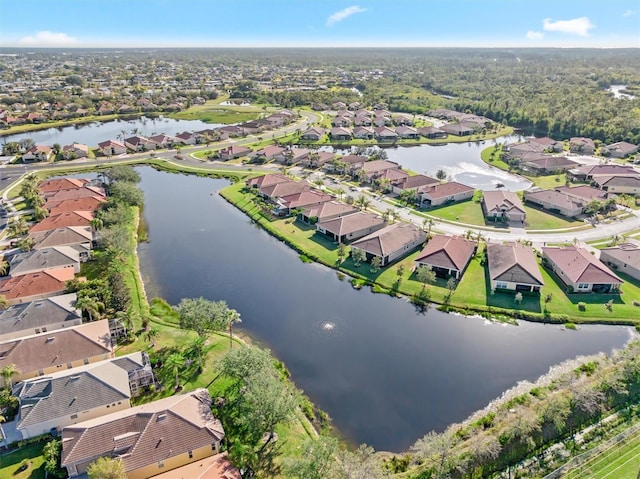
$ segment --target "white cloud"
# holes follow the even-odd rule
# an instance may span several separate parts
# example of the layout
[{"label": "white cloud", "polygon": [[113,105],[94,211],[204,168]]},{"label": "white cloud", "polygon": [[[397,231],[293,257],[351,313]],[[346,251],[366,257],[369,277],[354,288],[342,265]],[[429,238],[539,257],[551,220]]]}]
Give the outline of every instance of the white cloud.
[{"label": "white cloud", "polygon": [[538,40],[543,38],[544,36],[544,32],[532,31],[531,30],[526,33],[526,38],[532,40]]},{"label": "white cloud", "polygon": [[623,14],[624,17],[628,17],[634,15],[636,12],[630,9],[627,9]]},{"label": "white cloud", "polygon": [[66,33],[60,33],[48,31],[40,31],[34,35],[21,38],[18,43],[25,45],[38,46],[55,46],[72,45],[77,44],[78,40],[76,38],[68,36]]},{"label": "white cloud", "polygon": [[328,17],[326,24],[327,26],[331,26],[357,13],[367,12],[367,9],[362,8],[359,6],[355,5],[350,7],[349,7],[342,10],[334,13]]},{"label": "white cloud", "polygon": [[546,31],[551,31],[572,34],[585,37],[589,35],[589,30],[595,27],[587,17],[580,17],[575,19],[567,20],[552,21],[548,18],[543,20],[543,29]]}]

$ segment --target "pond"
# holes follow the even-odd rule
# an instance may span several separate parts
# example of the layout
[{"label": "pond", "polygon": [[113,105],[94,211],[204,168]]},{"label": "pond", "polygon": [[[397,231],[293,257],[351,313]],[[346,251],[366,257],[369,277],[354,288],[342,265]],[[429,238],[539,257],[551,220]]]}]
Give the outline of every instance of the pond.
[{"label": "pond", "polygon": [[149,297],[160,296],[175,305],[184,297],[204,296],[212,300],[224,299],[242,314],[241,330],[268,348],[287,365],[297,386],[332,417],[334,424],[349,441],[371,444],[377,449],[401,452],[429,430],[442,430],[452,422],[460,421],[521,380],[532,380],[547,372],[550,366],[572,357],[620,348],[633,336],[630,327],[585,326],[576,331],[566,331],[558,326],[522,322],[519,326],[509,326],[430,310],[421,315],[408,301],[352,288],[347,281],[341,281],[333,270],[316,264],[302,263],[294,251],[251,223],[244,214],[224,201],[217,192],[229,182],[161,172],[146,167],[140,168],[150,242],[139,245],[141,267]]},{"label": "pond", "polygon": [[621,92],[627,88],[627,85],[611,85],[608,89],[608,91],[611,91],[614,95],[615,98],[620,98],[635,99],[635,96],[627,93],[625,93]]},{"label": "pond", "polygon": [[127,120],[117,119],[112,121],[73,125],[5,136],[0,139],[1,143],[19,141],[25,138],[31,138],[36,144],[52,146],[55,142],[63,146],[74,143],[79,143],[94,146],[103,141],[117,138],[124,130],[126,137],[132,136],[136,130],[143,136],[152,136],[159,134],[175,135],[187,131],[195,131],[217,127],[223,125],[206,123],[199,120],[178,120],[167,118],[161,117],[142,117],[137,119]]}]

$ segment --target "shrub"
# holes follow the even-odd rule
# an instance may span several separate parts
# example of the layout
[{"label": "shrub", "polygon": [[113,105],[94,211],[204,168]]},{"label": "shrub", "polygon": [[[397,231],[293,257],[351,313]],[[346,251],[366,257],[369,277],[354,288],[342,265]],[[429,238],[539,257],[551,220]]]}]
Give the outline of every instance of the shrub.
[{"label": "shrub", "polygon": [[567,329],[573,330],[577,330],[577,328],[575,324],[571,322],[568,322],[564,324],[564,327]]},{"label": "shrub", "polygon": [[579,310],[581,311],[585,311],[586,309],[586,303],[582,302],[579,302],[577,305]]}]

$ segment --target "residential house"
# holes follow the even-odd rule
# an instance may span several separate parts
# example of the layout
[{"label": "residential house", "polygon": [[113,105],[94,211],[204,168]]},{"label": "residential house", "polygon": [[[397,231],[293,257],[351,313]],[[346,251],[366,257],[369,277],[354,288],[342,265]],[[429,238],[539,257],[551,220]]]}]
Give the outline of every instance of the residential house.
[{"label": "residential house", "polygon": [[300,163],[303,166],[313,168],[317,168],[321,167],[330,162],[335,158],[335,152],[319,151],[311,151],[305,160],[304,158]]},{"label": "residential house", "polygon": [[440,184],[440,180],[436,179],[420,174],[412,176],[408,176],[392,185],[392,192],[399,194],[403,191],[411,190],[416,191],[424,187]]},{"label": "residential house", "polygon": [[530,202],[550,211],[556,213],[572,218],[582,214],[584,209],[585,203],[565,193],[555,190],[548,190],[534,189],[525,191],[523,195],[525,202]]},{"label": "residential house", "polygon": [[[107,320],[101,320],[60,329],[54,324],[50,331],[48,325],[36,327],[36,334],[28,336],[5,340],[0,345],[0,369],[9,364],[14,364],[19,373],[12,377],[12,383],[16,384],[21,381],[108,359],[113,357],[113,350]],[[45,302],[39,301],[30,307],[39,310]],[[35,311],[31,311],[30,317],[36,316]],[[0,377],[0,381],[5,388],[4,379]],[[32,319],[32,324],[38,321],[44,321]],[[58,322],[61,316],[58,312]]]},{"label": "residential house", "polygon": [[394,141],[398,138],[398,134],[392,129],[386,126],[380,126],[375,128],[374,129],[375,137],[380,141]]},{"label": "residential house", "polygon": [[387,226],[386,220],[374,214],[363,212],[357,212],[352,214],[346,215],[331,219],[320,221],[316,224],[316,230],[321,233],[328,236],[334,241],[338,243],[347,243],[364,237]]},{"label": "residential house", "polygon": [[464,114],[454,110],[439,108],[441,109],[434,109],[427,112],[427,115],[436,118],[444,120],[453,120],[458,119]]},{"label": "residential house", "polygon": [[544,156],[534,159],[521,160],[520,167],[525,171],[531,172],[536,175],[546,175],[568,170],[576,167],[580,164],[563,156],[556,156],[544,155]]},{"label": "residential house", "polygon": [[118,365],[117,360],[112,359],[57,372],[21,382],[13,388],[13,394],[18,398],[19,406],[16,428],[24,440],[53,431],[57,435],[66,427],[114,412],[130,408],[132,396],[129,383],[129,372]]},{"label": "residential house", "polygon": [[381,128],[385,126],[388,126],[392,125],[393,121],[389,115],[385,115],[379,114],[376,113],[372,121],[372,125],[378,128]]},{"label": "residential house", "polygon": [[88,196],[82,198],[57,201],[47,201],[44,206],[48,211],[50,215],[57,215],[63,213],[77,211],[85,211],[94,212],[100,208],[106,201],[106,197],[100,196]]},{"label": "residential house", "polygon": [[452,135],[461,136],[468,136],[474,134],[474,128],[468,125],[461,123],[454,123],[450,124],[445,124],[438,128],[448,134]]},{"label": "residential house", "polygon": [[531,248],[521,243],[502,244],[498,243],[489,243],[486,249],[491,291],[506,290],[520,292],[539,292],[544,283],[536,258]]},{"label": "residential house", "polygon": [[403,223],[395,223],[385,227],[352,243],[351,248],[360,250],[364,252],[368,262],[375,256],[379,257],[381,261],[381,266],[385,266],[398,259],[408,254],[415,249],[421,246],[426,241],[426,233],[419,228],[411,224]]},{"label": "residential house", "polygon": [[30,235],[32,233],[70,226],[90,226],[93,219],[94,218],[92,213],[88,211],[75,211],[71,212],[67,212],[49,216],[40,222],[31,227],[29,231]]},{"label": "residential house", "polygon": [[325,168],[330,169],[330,170],[335,169],[340,172],[345,172],[350,173],[356,171],[361,168],[363,164],[369,160],[368,156],[358,155],[354,155],[350,154],[342,157],[337,160],[340,163],[345,165],[345,171],[338,170],[338,168],[333,164],[327,164]]},{"label": "residential house", "polygon": [[247,155],[252,152],[251,148],[245,146],[239,145],[232,145],[217,151],[217,155],[220,160],[226,161],[239,158]]},{"label": "residential house", "polygon": [[474,255],[478,245],[473,241],[460,236],[434,235],[415,259],[416,267],[425,266],[434,271],[437,277],[444,278],[452,277],[456,279],[460,279],[470,261]]},{"label": "residential house", "polygon": [[569,145],[570,147],[570,152],[583,155],[593,155],[595,151],[595,145],[593,140],[589,138],[579,137],[574,137],[570,139]]},{"label": "residential house", "polygon": [[274,184],[267,186],[263,186],[259,188],[259,195],[274,202],[279,198],[303,192],[310,189],[309,183],[305,181],[296,181],[290,180],[287,182],[283,182]]},{"label": "residential house", "polygon": [[118,109],[118,114],[129,114],[134,113],[138,110],[132,106],[127,104],[122,104]]},{"label": "residential house", "polygon": [[608,193],[625,194],[635,195],[640,193],[640,176],[624,176],[602,177],[598,176],[593,180],[600,188]]},{"label": "residential house", "polygon": [[348,107],[347,106],[344,102],[339,101],[337,102],[332,103],[331,107],[335,110],[344,110]]},{"label": "residential house", "polygon": [[90,184],[90,180],[85,178],[81,179],[77,178],[68,178],[56,178],[47,180],[38,184],[38,191],[43,194],[54,193],[63,190],[82,188]]},{"label": "residential house", "polygon": [[334,127],[329,131],[329,136],[332,141],[346,141],[351,140],[352,136],[350,129],[342,127]]},{"label": "residential house", "polygon": [[407,139],[419,139],[420,134],[414,127],[408,126],[403,125],[396,127],[395,131],[400,138]]},{"label": "residential house", "polygon": [[353,129],[353,137],[356,139],[364,139],[369,140],[374,138],[375,134],[374,130],[370,127],[366,126],[358,126]]},{"label": "residential house", "polygon": [[31,162],[40,161],[44,162],[51,161],[53,156],[53,151],[51,147],[42,145],[36,145],[31,148],[22,156],[23,162]]},{"label": "residential house", "polygon": [[549,267],[571,292],[617,293],[623,281],[593,255],[586,250],[572,245],[563,247],[542,247],[542,253],[543,263]]},{"label": "residential house", "polygon": [[[182,395],[175,395],[63,428],[61,465],[66,468],[70,478],[85,474],[88,466],[99,457],[108,457],[122,460],[128,479],[144,479],[153,477],[227,478],[226,473],[212,476],[201,468],[189,471],[186,475],[178,472],[183,467],[219,453],[225,434],[222,424],[211,414],[211,397],[206,389],[198,389]],[[235,470],[229,479],[238,479],[239,475]]]},{"label": "residential house", "polygon": [[334,197],[314,189],[310,189],[277,198],[276,202],[276,206],[274,210],[275,214],[280,215],[290,215],[294,209],[295,210],[332,201]]},{"label": "residential house", "polygon": [[558,152],[562,152],[564,149],[564,142],[555,140],[548,137],[541,137],[539,138],[533,138],[528,141],[531,143],[536,143],[544,146],[544,151],[553,152],[551,153]]},{"label": "residential house", "polygon": [[515,158],[522,158],[525,154],[536,153],[543,153],[545,150],[545,145],[536,142],[526,141],[520,143],[510,144],[506,146],[508,152],[510,157]]},{"label": "residential house", "polygon": [[411,126],[414,124],[413,116],[411,115],[406,114],[402,113],[397,113],[391,115],[393,121],[395,125],[399,125],[400,126],[404,125]]},{"label": "residential house", "polygon": [[292,165],[301,162],[306,161],[311,153],[311,150],[304,148],[288,148],[284,153],[284,163],[287,165]]},{"label": "residential house", "polygon": [[66,289],[67,281],[74,279],[74,272],[73,268],[60,268],[51,270],[25,274],[23,275],[8,278],[0,282],[0,294],[4,295],[10,305],[41,299],[62,294]]},{"label": "residential house", "polygon": [[98,143],[98,147],[102,154],[106,156],[114,156],[124,154],[127,152],[127,147],[123,143],[113,140],[109,140]]},{"label": "residential house", "polygon": [[594,187],[585,185],[581,185],[572,187],[568,186],[556,187],[555,190],[559,192],[564,193],[577,200],[587,203],[595,200],[600,201],[606,201],[607,197],[607,193],[604,191]]},{"label": "residential house", "polygon": [[363,115],[359,116],[356,116],[353,121],[354,126],[364,126],[368,127],[372,126],[372,122],[371,117],[370,115]]},{"label": "residential house", "polygon": [[640,176],[640,173],[630,165],[606,164],[598,165],[584,165],[567,171],[567,178],[573,181],[594,181],[599,176],[607,177],[620,176]]},{"label": "residential house", "polygon": [[270,161],[276,161],[283,162],[285,158],[283,153],[287,152],[285,148],[274,145],[270,145],[254,152],[249,156],[252,161],[260,163],[264,163]]},{"label": "residential house", "polygon": [[438,139],[445,138],[448,136],[447,132],[441,130],[435,127],[430,126],[428,127],[421,127],[417,129],[420,135],[424,136],[425,138],[432,139]]},{"label": "residential house", "polygon": [[28,236],[34,243],[34,249],[40,249],[59,246],[69,246],[76,250],[79,254],[80,261],[85,262],[90,258],[93,245],[93,232],[91,227],[65,227],[33,233]]},{"label": "residential house", "polygon": [[640,246],[630,243],[624,243],[616,246],[604,248],[600,252],[600,261],[608,265],[615,270],[622,272],[640,281]]},{"label": "residential house", "polygon": [[472,187],[457,182],[453,182],[439,183],[423,186],[417,189],[418,201],[421,207],[431,207],[440,206],[445,204],[467,200],[473,198],[475,191]]},{"label": "residential house", "polygon": [[80,271],[80,261],[78,251],[69,246],[57,246],[48,248],[38,249],[13,255],[9,263],[10,265],[9,276],[14,277],[26,274],[63,268],[71,268],[77,275]]},{"label": "residential house", "polygon": [[148,138],[151,142],[155,143],[156,147],[159,148],[166,149],[171,147],[175,144],[180,142],[176,137],[170,136],[163,134],[159,134],[161,135],[156,135]]},{"label": "residential house", "polygon": [[[401,171],[400,165],[396,163],[385,160],[374,160],[365,162],[356,169],[351,171],[352,175],[358,177],[361,181],[365,181],[370,183],[376,178],[380,177],[386,170],[395,170],[399,172]],[[405,172],[402,172],[402,177],[397,179],[399,179],[409,176]]]},{"label": "residential house", "polygon": [[526,216],[526,212],[518,195],[513,192],[501,190],[492,190],[488,191],[484,191],[483,196],[482,205],[485,215],[488,219],[506,221],[518,221],[524,223]]},{"label": "residential house", "polygon": [[602,147],[601,151],[601,155],[616,158],[622,158],[638,153],[638,146],[627,142],[622,141],[622,142],[613,143],[613,144]]},{"label": "residential house", "polygon": [[306,207],[305,207],[300,216],[301,220],[309,224],[315,224],[319,222],[333,219],[348,215],[360,211],[356,207],[335,201],[330,201],[323,203]]},{"label": "residential house", "polygon": [[259,189],[264,187],[268,187],[279,183],[283,183],[292,182],[291,178],[281,174],[277,173],[273,174],[267,174],[256,177],[250,178],[244,182],[249,187],[255,189]]},{"label": "residential house", "polygon": [[85,185],[84,187],[78,188],[63,189],[56,191],[41,193],[45,200],[50,203],[59,202],[66,200],[72,200],[89,197],[100,197],[106,200],[106,196],[103,188],[95,186]]},{"label": "residential house", "polygon": [[320,141],[324,136],[326,132],[323,128],[319,127],[311,127],[301,134],[301,140],[314,141]]},{"label": "residential house", "polygon": [[156,149],[157,144],[150,140],[140,135],[134,135],[134,136],[124,139],[124,145],[129,149],[135,152],[147,151]]},{"label": "residential house", "polygon": [[68,160],[82,158],[87,158],[89,155],[89,147],[84,144],[74,143],[70,145],[65,145],[62,150],[62,154],[63,158]]},{"label": "residential house", "polygon": [[0,311],[0,342],[21,338],[42,333],[50,333],[57,330],[65,329],[82,324],[81,312],[74,306],[77,298],[76,293],[69,293],[31,302],[14,305]]},{"label": "residential house", "polygon": [[338,116],[334,118],[333,118],[331,122],[332,127],[337,128],[346,128],[350,127],[352,123],[351,119],[345,116]]},{"label": "residential house", "polygon": [[176,140],[176,141],[185,145],[194,145],[198,143],[200,139],[200,135],[186,131],[175,136]]}]

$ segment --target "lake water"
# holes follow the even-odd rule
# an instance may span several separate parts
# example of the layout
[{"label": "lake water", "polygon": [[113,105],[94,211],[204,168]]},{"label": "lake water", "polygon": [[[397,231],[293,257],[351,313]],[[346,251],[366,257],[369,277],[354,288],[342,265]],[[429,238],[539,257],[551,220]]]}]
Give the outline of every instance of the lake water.
[{"label": "lake water", "polygon": [[635,97],[636,96],[625,93],[623,93],[620,91],[626,89],[627,85],[611,85],[607,90],[613,92],[615,98],[620,98],[635,99]]},{"label": "lake water", "polygon": [[128,120],[119,119],[107,122],[95,122],[87,124],[81,124],[5,136],[0,138],[1,143],[19,141],[25,138],[31,138],[37,144],[47,145],[51,146],[56,143],[64,146],[75,142],[94,146],[103,141],[116,138],[124,129],[126,137],[132,136],[135,129],[139,129],[139,134],[146,136],[153,136],[157,134],[175,135],[187,131],[195,131],[217,127],[223,125],[206,123],[199,120],[178,120],[161,117],[148,118],[144,117],[138,119]]},{"label": "lake water", "polygon": [[460,421],[521,380],[532,380],[547,372],[550,366],[568,358],[622,347],[632,336],[630,327],[584,326],[578,331],[565,331],[558,326],[522,322],[519,327],[489,323],[484,320],[445,314],[432,309],[421,315],[408,301],[352,288],[347,281],[340,281],[334,271],[316,264],[302,263],[295,252],[251,223],[245,215],[224,201],[217,193],[227,181],[164,173],[146,167],[140,168],[150,242],[139,246],[141,266],[149,297],[161,296],[176,305],[183,297],[203,296],[213,300],[223,299],[242,314],[242,330],[273,351],[291,371],[293,380],[314,402],[332,417],[335,425],[346,438],[357,443],[365,442],[381,450],[402,451],[429,430],[442,430],[451,422]]}]

